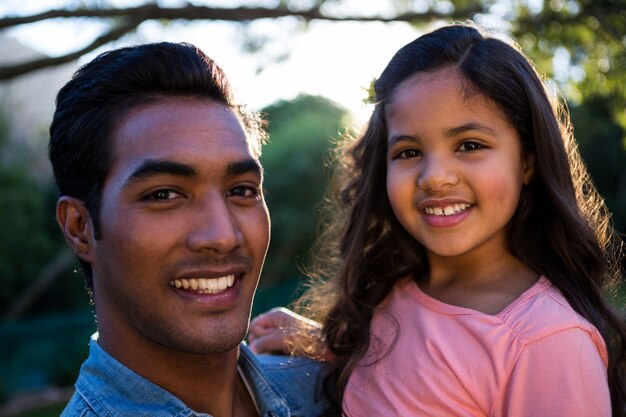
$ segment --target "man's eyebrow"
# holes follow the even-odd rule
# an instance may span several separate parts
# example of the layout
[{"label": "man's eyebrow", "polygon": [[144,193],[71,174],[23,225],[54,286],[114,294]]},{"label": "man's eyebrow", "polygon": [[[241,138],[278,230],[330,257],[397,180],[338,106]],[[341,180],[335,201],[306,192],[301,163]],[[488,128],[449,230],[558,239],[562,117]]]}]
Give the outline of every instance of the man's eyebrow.
[{"label": "man's eyebrow", "polygon": [[192,177],[198,174],[197,173],[196,169],[188,165],[183,163],[165,160],[146,160],[136,169],[131,174],[126,181],[127,184],[140,180],[142,180],[159,175],[171,175],[183,177]]},{"label": "man's eyebrow", "polygon": [[482,132],[488,134],[492,136],[497,136],[496,131],[489,127],[476,122],[471,122],[455,127],[444,130],[444,136],[448,137],[452,137],[468,132],[473,131],[477,131]]},{"label": "man's eyebrow", "polygon": [[227,165],[226,172],[226,176],[231,177],[247,173],[252,173],[257,175],[262,178],[263,176],[263,168],[257,160],[253,159],[249,159],[231,163]]}]

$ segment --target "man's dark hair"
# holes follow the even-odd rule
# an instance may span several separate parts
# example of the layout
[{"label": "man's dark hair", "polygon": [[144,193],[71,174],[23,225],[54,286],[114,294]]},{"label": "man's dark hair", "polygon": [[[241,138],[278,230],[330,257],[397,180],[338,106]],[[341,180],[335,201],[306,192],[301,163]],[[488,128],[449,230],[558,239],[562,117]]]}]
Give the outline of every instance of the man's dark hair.
[{"label": "man's dark hair", "polygon": [[[113,163],[111,136],[117,125],[133,107],[169,97],[187,97],[214,101],[230,107],[239,118],[246,129],[252,147],[258,157],[265,136],[259,118],[235,102],[230,84],[222,70],[214,61],[193,45],[182,43],[154,43],[122,48],[103,53],[77,71],[69,82],[59,91],[56,101],[56,109],[50,129],[49,156],[60,195],[67,195],[83,201],[93,221],[95,239],[101,239],[99,219],[100,200],[105,179]],[[92,272],[90,264],[79,259],[86,278],[88,287],[92,290]]]}]

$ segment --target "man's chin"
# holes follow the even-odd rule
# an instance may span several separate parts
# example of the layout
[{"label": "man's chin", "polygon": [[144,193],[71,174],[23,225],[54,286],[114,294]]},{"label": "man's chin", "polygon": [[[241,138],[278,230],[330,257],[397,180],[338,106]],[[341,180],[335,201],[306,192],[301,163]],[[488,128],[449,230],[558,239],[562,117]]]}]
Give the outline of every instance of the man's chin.
[{"label": "man's chin", "polygon": [[171,350],[189,354],[200,355],[219,355],[227,353],[237,349],[240,344],[244,339],[247,331],[247,326],[237,326],[237,330],[225,324],[220,328],[203,334],[183,335],[184,334],[173,335],[163,344]]}]

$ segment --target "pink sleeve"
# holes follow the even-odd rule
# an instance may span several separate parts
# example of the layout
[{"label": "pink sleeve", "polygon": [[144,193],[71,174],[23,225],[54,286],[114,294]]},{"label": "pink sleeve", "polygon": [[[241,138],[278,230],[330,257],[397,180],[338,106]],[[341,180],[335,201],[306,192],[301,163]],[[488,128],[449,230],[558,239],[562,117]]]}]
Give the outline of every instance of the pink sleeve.
[{"label": "pink sleeve", "polygon": [[528,345],[521,354],[512,371],[508,382],[496,402],[492,416],[497,417],[606,417],[611,417],[611,409],[606,368],[606,348],[598,333],[592,335],[579,328],[572,328],[545,337]]}]

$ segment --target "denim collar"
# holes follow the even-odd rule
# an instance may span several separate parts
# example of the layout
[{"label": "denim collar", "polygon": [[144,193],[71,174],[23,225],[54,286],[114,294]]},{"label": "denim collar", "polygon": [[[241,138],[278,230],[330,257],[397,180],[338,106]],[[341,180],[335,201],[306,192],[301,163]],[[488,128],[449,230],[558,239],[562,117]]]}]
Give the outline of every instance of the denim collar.
[{"label": "denim collar", "polygon": [[302,410],[300,404],[291,404],[288,406],[286,402],[270,383],[260,363],[257,358],[243,342],[240,346],[239,364],[244,374],[250,385],[258,405],[260,416],[265,417],[289,417],[293,414],[300,415]]},{"label": "denim collar", "polygon": [[[97,415],[113,417],[124,417],[140,415],[149,415],[153,417],[211,417],[207,414],[195,412],[172,394],[131,370],[111,356],[98,344],[96,333],[90,341],[90,355],[81,368],[81,374],[76,384],[76,390]],[[240,344],[239,364],[256,398],[261,417],[291,417],[290,411],[285,401],[272,387],[267,380],[260,364],[245,344]]]}]

